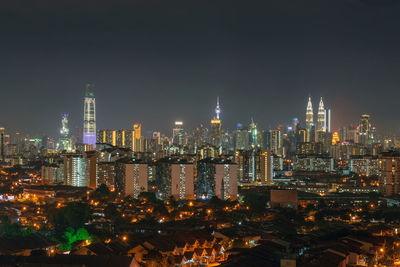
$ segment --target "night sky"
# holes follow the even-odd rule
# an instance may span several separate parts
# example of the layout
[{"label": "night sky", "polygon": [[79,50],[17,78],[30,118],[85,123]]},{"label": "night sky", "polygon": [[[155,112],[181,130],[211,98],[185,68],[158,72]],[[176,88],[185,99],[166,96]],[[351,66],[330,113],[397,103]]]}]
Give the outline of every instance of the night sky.
[{"label": "night sky", "polygon": [[82,124],[84,88],[86,83],[94,83],[97,108],[97,128],[131,128],[132,123],[141,122],[146,131],[159,130],[170,135],[174,120],[183,120],[188,129],[201,122],[208,125],[214,109],[217,95],[221,100],[223,127],[232,129],[239,122],[247,124],[253,116],[260,128],[274,127],[279,124],[287,125],[294,116],[304,122],[307,99],[311,93],[316,113],[320,96],[331,110],[334,130],[343,124],[356,123],[362,113],[370,114],[379,131],[400,133],[399,103],[400,99],[400,6],[396,0],[308,0],[247,1],[225,0],[200,1],[194,0],[125,0],[94,1],[73,0],[19,1],[0,1],[0,85],[1,91],[0,124],[11,132],[16,130],[36,134],[57,135],[62,111],[70,113],[71,129]]}]

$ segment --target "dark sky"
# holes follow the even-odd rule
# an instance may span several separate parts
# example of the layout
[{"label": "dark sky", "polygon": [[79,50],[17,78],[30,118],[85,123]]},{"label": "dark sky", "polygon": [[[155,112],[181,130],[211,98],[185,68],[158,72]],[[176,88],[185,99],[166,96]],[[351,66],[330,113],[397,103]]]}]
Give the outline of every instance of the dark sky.
[{"label": "dark sky", "polygon": [[237,122],[247,123],[252,116],[262,129],[281,124],[285,125],[295,116],[303,122],[307,98],[311,93],[315,110],[320,96],[332,110],[333,128],[357,121],[362,113],[369,113],[380,131],[399,132],[400,68],[400,6],[396,0],[279,0],[273,1],[199,0],[106,0],[46,0],[28,1],[0,1],[0,86],[1,90],[0,123],[8,129],[39,134],[56,135],[60,126],[60,113],[70,112],[71,128],[82,123],[84,86],[87,82],[94,83],[97,106],[97,128],[130,128],[133,122],[141,122],[146,130],[160,130],[169,134],[174,120],[182,120],[189,128],[201,122],[208,123],[213,111],[217,94],[221,98],[223,126],[232,129]]}]

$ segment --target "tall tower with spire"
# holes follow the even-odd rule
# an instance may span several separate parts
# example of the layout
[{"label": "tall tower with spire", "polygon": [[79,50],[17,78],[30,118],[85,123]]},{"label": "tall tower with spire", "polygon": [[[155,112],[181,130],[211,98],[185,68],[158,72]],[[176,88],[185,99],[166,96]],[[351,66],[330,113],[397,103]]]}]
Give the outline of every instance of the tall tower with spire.
[{"label": "tall tower with spire", "polygon": [[320,132],[326,132],[326,125],[325,110],[323,101],[321,96],[318,110],[317,127],[317,131]]},{"label": "tall tower with spire", "polygon": [[223,147],[222,146],[222,123],[220,117],[221,110],[219,102],[219,97],[217,97],[217,104],[215,110],[215,116],[211,121],[211,141],[213,145],[219,148]]},{"label": "tall tower with spire", "polygon": [[87,84],[86,87],[84,102],[84,114],[83,137],[83,143],[89,145],[93,146],[93,149],[96,145],[96,110],[95,99],[93,91],[93,87],[95,87],[91,84]]},{"label": "tall tower with spire", "polygon": [[315,133],[314,116],[311,98],[309,95],[309,97],[306,112],[306,141],[309,142],[314,142],[315,140]]},{"label": "tall tower with spire", "polygon": [[311,97],[309,97],[306,111],[306,127],[309,128],[312,124],[313,126],[314,121],[313,119],[314,117],[312,105]]},{"label": "tall tower with spire", "polygon": [[220,119],[220,115],[221,111],[219,101],[219,97],[217,97],[217,104],[215,109],[216,119]]}]

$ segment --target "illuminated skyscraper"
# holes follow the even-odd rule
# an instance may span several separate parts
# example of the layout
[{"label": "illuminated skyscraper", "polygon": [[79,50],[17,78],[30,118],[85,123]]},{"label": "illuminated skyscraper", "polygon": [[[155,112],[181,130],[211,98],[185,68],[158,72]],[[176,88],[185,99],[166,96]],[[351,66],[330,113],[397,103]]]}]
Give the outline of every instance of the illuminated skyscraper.
[{"label": "illuminated skyscraper", "polygon": [[141,135],[141,124],[139,123],[137,123],[133,125],[134,137],[133,145],[133,149],[131,149],[135,152],[144,152],[144,144],[143,139]]},{"label": "illuminated skyscraper", "polygon": [[83,143],[85,144],[92,145],[94,149],[96,145],[96,112],[95,99],[93,91],[93,85],[87,83],[84,102],[84,115],[83,138]]},{"label": "illuminated skyscraper", "polygon": [[211,121],[211,140],[213,145],[217,147],[221,147],[222,143],[222,126],[220,116],[221,109],[220,108],[219,102],[219,98],[217,98],[217,105],[215,109],[215,116]]},{"label": "illuminated skyscraper", "polygon": [[360,123],[359,128],[359,133],[358,131],[359,137],[359,143],[366,145],[369,138],[371,126],[370,119],[370,115],[369,115],[363,114],[365,115],[361,115]]},{"label": "illuminated skyscraper", "polygon": [[321,96],[318,111],[317,131],[320,132],[326,132],[326,125],[325,110],[323,101]]},{"label": "illuminated skyscraper", "polygon": [[331,109],[327,108],[325,110],[325,131],[329,133],[331,132]]},{"label": "illuminated skyscraper", "polygon": [[314,123],[313,118],[313,110],[312,106],[311,97],[309,97],[306,111],[306,128],[309,128],[311,124],[313,124]]},{"label": "illuminated skyscraper", "polygon": [[60,130],[60,145],[61,149],[68,151],[70,151],[72,150],[72,146],[70,137],[69,133],[70,133],[68,126],[68,113],[63,113],[62,116],[62,126]]},{"label": "illuminated skyscraper", "polygon": [[306,112],[306,141],[309,142],[314,142],[315,140],[315,127],[313,119],[313,110],[312,106],[311,97],[309,97]]},{"label": "illuminated skyscraper", "polygon": [[173,145],[178,146],[184,145],[185,143],[185,138],[183,126],[183,122],[181,121],[177,121],[175,122],[175,126],[173,129]]},{"label": "illuminated skyscraper", "polygon": [[221,111],[219,103],[219,97],[217,97],[217,105],[215,111],[216,115],[216,119],[220,119],[220,115]]},{"label": "illuminated skyscraper", "polygon": [[253,119],[254,118],[251,118],[250,129],[250,144],[252,148],[260,147],[259,146],[259,134],[257,128],[257,126]]},{"label": "illuminated skyscraper", "polygon": [[133,129],[135,132],[135,139],[140,139],[141,137],[141,124],[139,123],[137,123],[133,125]]}]

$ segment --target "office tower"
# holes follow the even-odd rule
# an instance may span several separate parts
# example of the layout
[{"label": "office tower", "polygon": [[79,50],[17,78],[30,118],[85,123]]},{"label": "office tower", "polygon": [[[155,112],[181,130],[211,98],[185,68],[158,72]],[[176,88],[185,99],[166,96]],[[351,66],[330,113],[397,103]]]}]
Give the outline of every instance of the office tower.
[{"label": "office tower", "polygon": [[325,131],[329,133],[331,132],[331,109],[327,108],[325,108],[325,114],[324,112],[325,118]]},{"label": "office tower", "polygon": [[139,123],[137,123],[133,125],[133,129],[135,133],[135,139],[141,139],[141,124]]},{"label": "office tower", "polygon": [[176,199],[190,199],[194,197],[194,164],[191,162],[185,160],[168,158],[164,158],[156,161],[156,173],[155,178],[156,192],[157,198],[165,200],[172,196]]},{"label": "office tower", "polygon": [[270,139],[269,143],[270,145],[269,149],[275,154],[278,155],[282,155],[282,132],[280,127],[277,127],[277,129],[274,129],[270,130],[270,136],[269,134]]},{"label": "office tower", "polygon": [[326,128],[325,111],[324,104],[322,98],[323,97],[321,97],[318,110],[317,125],[317,132],[326,132]]},{"label": "office tower", "polygon": [[390,196],[397,195],[400,191],[400,156],[399,152],[389,151],[391,152],[386,152],[378,154],[379,182],[379,192],[386,196]]},{"label": "office tower", "polygon": [[161,143],[161,133],[159,132],[153,132],[152,138],[157,141],[156,142],[159,146]]},{"label": "office tower", "polygon": [[173,145],[177,146],[181,146],[185,144],[185,136],[183,126],[183,122],[181,121],[177,121],[175,122],[175,126],[173,129],[173,139],[172,141]]},{"label": "office tower", "polygon": [[239,123],[237,126],[237,128],[235,136],[235,149],[238,150],[247,150],[249,147],[249,140],[250,138],[248,129],[242,126],[243,125]]},{"label": "office tower", "polygon": [[197,162],[197,198],[202,199],[211,199],[214,195],[221,199],[227,200],[228,199],[233,200],[237,200],[238,187],[237,174],[238,176],[237,168],[237,164],[223,159],[207,158],[201,160]]},{"label": "office tower", "polygon": [[117,161],[116,164],[115,187],[117,192],[122,196],[131,196],[137,199],[141,192],[148,192],[148,164],[139,160],[133,159],[124,158]]},{"label": "office tower", "polygon": [[292,121],[292,129],[294,133],[298,133],[297,132],[299,126],[299,122],[298,118],[293,118]]},{"label": "office tower", "polygon": [[257,128],[257,126],[253,119],[254,118],[251,118],[250,129],[250,146],[253,148],[259,147],[260,145],[259,138],[259,134]]},{"label": "office tower", "polygon": [[307,131],[304,129],[298,129],[297,133],[296,134],[296,142],[306,142],[307,140]]},{"label": "office tower", "polygon": [[203,126],[205,125],[201,124],[197,127],[196,127],[193,133],[193,139],[196,150],[200,147],[208,143],[208,128],[207,128]]},{"label": "office tower", "polygon": [[314,142],[315,140],[315,128],[313,118],[313,110],[312,106],[311,97],[309,97],[306,112],[306,141],[309,142]]},{"label": "office tower", "polygon": [[0,159],[3,163],[5,160],[5,147],[4,149],[5,143],[5,132],[4,134],[5,129],[4,127],[0,127]]},{"label": "office tower", "polygon": [[222,145],[222,128],[220,116],[221,109],[220,108],[219,102],[219,98],[217,98],[217,104],[215,110],[215,116],[211,121],[211,141],[213,145],[217,147],[221,147]]},{"label": "office tower", "polygon": [[83,143],[91,146],[95,149],[96,143],[96,110],[95,99],[93,91],[93,85],[89,84],[86,87],[85,97],[84,102],[84,114],[83,137]]},{"label": "office tower", "polygon": [[338,133],[339,132],[334,132],[332,136],[332,145],[334,145],[340,142],[340,137]]},{"label": "office tower", "polygon": [[315,123],[314,122],[313,119],[313,111],[311,97],[309,97],[306,111],[306,128],[309,128],[311,124]]},{"label": "office tower", "polygon": [[70,132],[68,126],[68,113],[63,113],[62,116],[62,122],[61,120],[62,126],[60,130],[60,148],[69,152],[72,151],[72,143],[70,137]]},{"label": "office tower", "polygon": [[358,130],[358,134],[359,138],[358,143],[365,145],[366,145],[369,139],[371,125],[370,120],[370,115],[369,115],[363,114],[365,115],[361,115],[359,128]]}]

